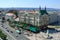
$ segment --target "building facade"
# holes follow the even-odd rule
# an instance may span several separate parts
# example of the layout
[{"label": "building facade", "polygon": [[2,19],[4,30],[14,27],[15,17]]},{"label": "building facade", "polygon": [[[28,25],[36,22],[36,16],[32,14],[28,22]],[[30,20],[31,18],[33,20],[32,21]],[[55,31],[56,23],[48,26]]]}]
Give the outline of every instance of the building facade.
[{"label": "building facade", "polygon": [[47,12],[45,8],[45,10],[38,9],[40,10],[36,13],[34,12],[36,11],[34,11],[30,13],[26,12],[27,11],[21,12],[20,10],[19,14],[19,18],[20,22],[21,22],[32,25],[39,27],[43,26],[41,27],[45,26],[44,27],[48,25],[49,23],[49,17]]},{"label": "building facade", "polygon": [[58,13],[54,12],[49,12],[49,24],[53,24],[58,23],[59,19],[59,17]]}]

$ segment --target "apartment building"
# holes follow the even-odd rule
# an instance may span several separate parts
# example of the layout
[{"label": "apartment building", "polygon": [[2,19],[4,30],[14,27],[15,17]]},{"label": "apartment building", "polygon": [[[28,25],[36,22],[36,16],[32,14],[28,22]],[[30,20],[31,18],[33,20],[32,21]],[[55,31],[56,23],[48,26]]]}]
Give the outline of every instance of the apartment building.
[{"label": "apartment building", "polygon": [[49,24],[53,24],[58,22],[59,21],[59,17],[57,16],[59,16],[57,12],[49,12]]}]

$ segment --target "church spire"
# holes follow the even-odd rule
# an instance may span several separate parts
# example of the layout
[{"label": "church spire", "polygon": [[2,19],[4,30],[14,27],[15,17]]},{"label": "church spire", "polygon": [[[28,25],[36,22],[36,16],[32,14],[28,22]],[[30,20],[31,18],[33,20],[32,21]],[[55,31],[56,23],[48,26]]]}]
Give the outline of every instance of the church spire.
[{"label": "church spire", "polygon": [[39,10],[41,10],[41,6],[40,5]]},{"label": "church spire", "polygon": [[45,12],[46,10],[46,5],[45,7]]}]

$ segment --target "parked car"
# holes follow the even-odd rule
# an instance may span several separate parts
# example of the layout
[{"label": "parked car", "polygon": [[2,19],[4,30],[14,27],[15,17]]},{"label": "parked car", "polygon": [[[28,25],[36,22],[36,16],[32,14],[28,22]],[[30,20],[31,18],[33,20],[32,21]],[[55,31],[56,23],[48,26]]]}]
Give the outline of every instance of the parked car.
[{"label": "parked car", "polygon": [[18,37],[17,35],[16,37]]},{"label": "parked car", "polygon": [[13,31],[9,31],[12,33],[13,33]]},{"label": "parked car", "polygon": [[18,33],[21,34],[21,33],[22,32]]},{"label": "parked car", "polygon": [[9,30],[6,31],[9,32]]},{"label": "parked car", "polygon": [[6,27],[5,29],[7,29]]}]

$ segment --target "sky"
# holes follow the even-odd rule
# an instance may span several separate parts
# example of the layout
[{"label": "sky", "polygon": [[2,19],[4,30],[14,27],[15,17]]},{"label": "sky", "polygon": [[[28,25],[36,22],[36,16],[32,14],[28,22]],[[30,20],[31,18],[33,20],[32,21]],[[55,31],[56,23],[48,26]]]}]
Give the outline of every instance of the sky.
[{"label": "sky", "polygon": [[17,7],[22,7],[26,8],[24,7],[33,8],[39,8],[40,5],[43,9],[46,5],[47,8],[56,8],[60,9],[60,0],[0,0],[0,8],[4,8]]}]

